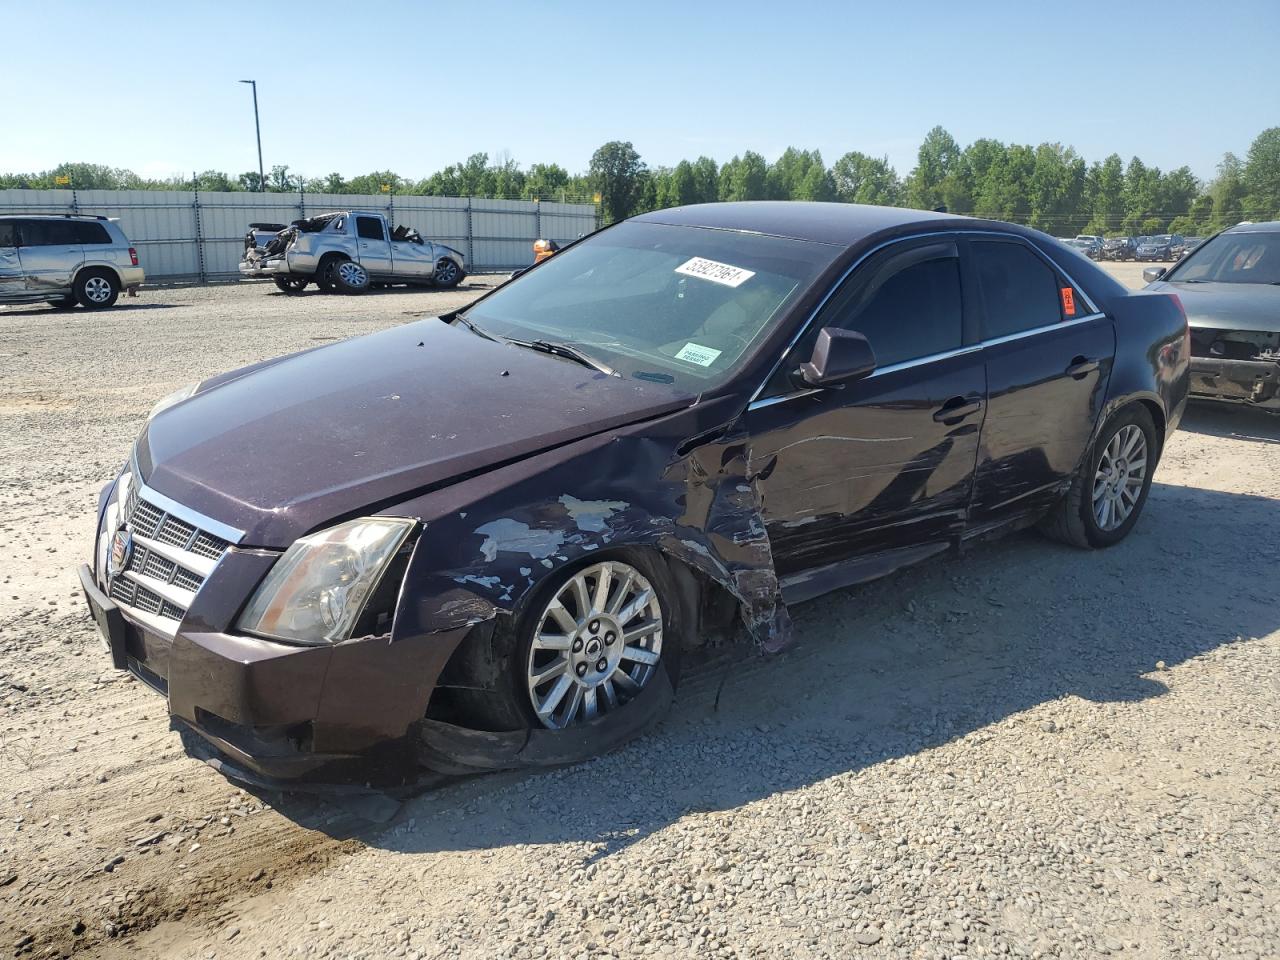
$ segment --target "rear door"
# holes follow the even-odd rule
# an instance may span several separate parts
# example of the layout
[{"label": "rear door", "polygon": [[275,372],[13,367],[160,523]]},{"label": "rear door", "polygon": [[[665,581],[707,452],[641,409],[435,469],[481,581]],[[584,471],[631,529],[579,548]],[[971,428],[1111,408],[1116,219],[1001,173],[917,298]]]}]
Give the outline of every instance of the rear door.
[{"label": "rear door", "polygon": [[25,294],[25,283],[18,243],[18,234],[16,220],[0,220],[0,299],[17,296]]},{"label": "rear door", "polygon": [[26,277],[26,289],[29,294],[61,295],[69,291],[73,277],[83,261],[82,248],[78,238],[76,222],[70,219],[45,219],[33,218],[18,221],[18,229],[22,267]]},{"label": "rear door", "polygon": [[371,275],[391,275],[393,265],[390,240],[387,235],[385,221],[381,216],[355,215],[359,261]]},{"label": "rear door", "polygon": [[[751,437],[751,467],[762,496],[763,513],[777,567],[792,601],[881,573],[922,554],[940,549],[963,532],[984,407],[985,383],[981,352],[968,332],[957,243],[945,237],[896,243],[861,266],[824,306],[745,417]],[[795,382],[790,373],[809,356],[819,330],[830,325],[862,332],[876,352],[878,368],[869,376],[834,389],[813,390]]]},{"label": "rear door", "polygon": [[1011,236],[972,237],[965,242],[967,267],[981,298],[982,352],[988,387],[988,404],[976,469],[970,517],[971,533],[1046,509],[1064,492],[1084,454],[1103,404],[1115,350],[1115,338],[1110,318],[1092,308],[1086,296],[1052,263],[1026,240]]}]

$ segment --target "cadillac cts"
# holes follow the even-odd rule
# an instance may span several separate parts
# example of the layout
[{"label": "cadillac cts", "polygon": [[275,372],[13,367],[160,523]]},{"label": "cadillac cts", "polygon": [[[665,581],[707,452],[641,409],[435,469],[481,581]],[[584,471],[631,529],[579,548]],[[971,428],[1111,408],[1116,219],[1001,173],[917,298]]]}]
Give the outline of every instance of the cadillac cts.
[{"label": "cadillac cts", "polygon": [[1186,320],[1176,295],[1128,293],[1085,258],[1044,235],[1007,224],[897,209],[824,204],[748,203],[684,207],[640,216],[578,242],[462,310],[216,376],[160,401],[118,478],[102,491],[95,556],[80,578],[114,661],[166,695],[174,724],[197,736],[232,773],[252,778],[347,778],[379,761],[397,770],[406,759],[450,771],[569,761],[620,742],[658,715],[670,699],[683,651],[742,625],[765,651],[790,641],[789,604],[881,575],[985,535],[1032,525],[1083,549],[1118,543],[1138,521],[1162,449],[1186,404],[1189,348]]}]

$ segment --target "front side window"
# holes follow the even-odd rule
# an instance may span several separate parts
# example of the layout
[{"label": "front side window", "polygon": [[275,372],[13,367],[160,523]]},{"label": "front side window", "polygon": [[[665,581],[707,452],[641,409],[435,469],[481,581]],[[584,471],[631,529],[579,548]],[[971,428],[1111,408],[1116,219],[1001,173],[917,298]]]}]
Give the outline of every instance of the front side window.
[{"label": "front side window", "polygon": [[363,239],[377,240],[381,240],[385,239],[382,221],[378,218],[361,216],[357,218],[357,228],[358,236]]},{"label": "front side window", "polygon": [[729,378],[749,352],[843,249],[834,245],[727,230],[628,221],[563,250],[468,309],[463,316],[493,336],[525,340],[539,339],[568,344],[616,369],[621,375],[703,391]]},{"label": "front side window", "polygon": [[[1017,242],[975,241],[970,246],[981,286],[985,312],[984,339],[993,339],[1058,323],[1063,319],[1058,279],[1054,271],[1026,246]],[[1073,315],[1079,316],[1080,306],[1072,297]]]},{"label": "front side window", "polygon": [[1206,282],[1280,284],[1280,233],[1242,232],[1221,234],[1197,247],[1186,259],[1170,270],[1165,279],[1172,282],[1201,283]]}]

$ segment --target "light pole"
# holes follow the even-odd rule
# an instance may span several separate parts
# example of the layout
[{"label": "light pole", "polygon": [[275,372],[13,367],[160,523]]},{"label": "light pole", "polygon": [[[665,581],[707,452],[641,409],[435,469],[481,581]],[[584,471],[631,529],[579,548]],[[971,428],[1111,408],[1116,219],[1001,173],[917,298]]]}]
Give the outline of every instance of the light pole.
[{"label": "light pole", "polygon": [[257,96],[256,89],[256,80],[240,80],[239,82],[251,85],[253,92],[253,97],[255,121],[255,129],[257,140],[257,149],[258,153],[260,178],[259,185],[259,192],[265,192],[265,176],[262,157],[261,139]]}]

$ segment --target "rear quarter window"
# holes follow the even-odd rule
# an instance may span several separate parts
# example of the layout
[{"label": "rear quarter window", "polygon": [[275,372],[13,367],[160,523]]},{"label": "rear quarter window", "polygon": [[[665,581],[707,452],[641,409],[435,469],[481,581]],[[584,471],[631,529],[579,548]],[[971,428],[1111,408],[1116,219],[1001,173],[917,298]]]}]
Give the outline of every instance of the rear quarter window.
[{"label": "rear quarter window", "polygon": [[77,241],[82,244],[108,245],[113,242],[105,227],[101,223],[85,221],[81,221],[74,224]]}]

